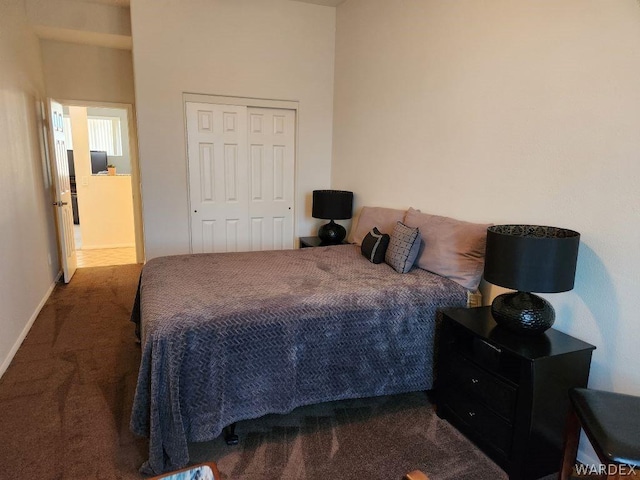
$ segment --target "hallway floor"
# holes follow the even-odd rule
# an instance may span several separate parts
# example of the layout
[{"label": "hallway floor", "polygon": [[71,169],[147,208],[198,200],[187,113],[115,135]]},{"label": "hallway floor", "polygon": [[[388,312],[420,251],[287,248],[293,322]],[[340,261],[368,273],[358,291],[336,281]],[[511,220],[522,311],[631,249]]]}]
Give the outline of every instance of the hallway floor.
[{"label": "hallway floor", "polygon": [[77,257],[77,268],[92,267],[110,266],[117,265],[132,264],[136,263],[136,253],[134,247],[127,247],[125,248],[97,249],[82,250],[82,249],[76,251]]},{"label": "hallway floor", "polygon": [[136,254],[135,247],[114,248],[104,249],[82,249],[82,242],[79,225],[74,225],[75,242],[77,258],[77,268],[111,266],[115,265],[136,264]]}]

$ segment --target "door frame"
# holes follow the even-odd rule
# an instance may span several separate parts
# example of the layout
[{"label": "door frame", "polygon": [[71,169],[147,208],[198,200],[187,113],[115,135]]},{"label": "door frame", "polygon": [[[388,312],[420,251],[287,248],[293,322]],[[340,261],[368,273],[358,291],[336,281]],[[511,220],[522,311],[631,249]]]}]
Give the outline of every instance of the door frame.
[{"label": "door frame", "polygon": [[192,254],[192,227],[191,204],[190,200],[191,196],[191,187],[189,177],[188,136],[187,119],[187,102],[216,104],[221,105],[232,105],[249,107],[293,110],[295,114],[294,137],[295,146],[294,144],[293,201],[293,237],[294,247],[296,243],[297,221],[298,168],[299,144],[299,102],[291,100],[263,99],[258,98],[225,96],[212,94],[205,94],[189,93],[185,92],[183,95],[183,123],[184,129],[183,133],[184,137],[185,161],[187,165],[185,182],[187,186],[187,217],[189,220],[189,250]]},{"label": "door frame", "polygon": [[142,203],[141,178],[139,164],[137,122],[135,115],[135,110],[132,104],[110,102],[75,100],[62,99],[56,101],[66,107],[70,106],[92,108],[110,108],[123,109],[127,111],[127,117],[129,136],[129,144],[131,168],[131,179],[133,211],[136,258],[136,263],[144,263],[145,259],[144,246],[144,232],[142,216]]}]

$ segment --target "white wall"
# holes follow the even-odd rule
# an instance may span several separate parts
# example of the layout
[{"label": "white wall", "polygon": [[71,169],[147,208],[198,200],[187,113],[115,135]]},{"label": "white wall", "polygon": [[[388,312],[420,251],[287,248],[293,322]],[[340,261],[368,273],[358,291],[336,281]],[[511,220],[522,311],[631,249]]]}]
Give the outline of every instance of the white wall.
[{"label": "white wall", "polygon": [[336,69],[332,187],[354,189],[358,205],[414,206],[428,212],[481,222],[550,224],[574,229],[582,233],[575,289],[571,292],[547,296],[556,308],[556,328],[596,345],[590,381],[591,387],[640,394],[637,346],[640,334],[638,282],[640,265],[640,4],[635,0],[539,0],[531,2],[509,0],[392,2],[384,0],[350,0],[337,8]]},{"label": "white wall", "polygon": [[45,74],[47,96],[62,100],[76,100],[135,104],[132,55],[131,51],[127,50],[47,40],[41,40],[43,66]]},{"label": "white wall", "polygon": [[42,26],[51,28],[99,33],[114,35],[131,36],[131,27],[129,15],[129,9],[125,6],[110,5],[106,2],[79,2],[71,0],[26,0],[25,4],[29,22],[36,27]]},{"label": "white wall", "polygon": [[0,212],[0,304],[0,375],[4,372],[28,329],[51,290],[58,271],[57,250],[48,172],[41,158],[40,128],[36,111],[36,102],[44,97],[44,86],[38,41],[27,25],[22,0],[3,0],[0,4],[0,92],[0,203],[3,207]]},{"label": "white wall", "polygon": [[31,25],[40,38],[77,43],[107,46],[117,48],[131,49],[131,29],[129,8],[125,5],[117,5],[112,2],[93,2],[69,0],[25,0],[25,5],[27,16]]},{"label": "white wall", "polygon": [[183,105],[182,92],[299,101],[296,214],[298,236],[309,234],[315,224],[311,218],[310,194],[314,188],[329,188],[331,153],[335,12],[334,8],[281,0],[138,0],[131,5],[138,129],[147,259],[161,255],[189,252],[189,219]]}]

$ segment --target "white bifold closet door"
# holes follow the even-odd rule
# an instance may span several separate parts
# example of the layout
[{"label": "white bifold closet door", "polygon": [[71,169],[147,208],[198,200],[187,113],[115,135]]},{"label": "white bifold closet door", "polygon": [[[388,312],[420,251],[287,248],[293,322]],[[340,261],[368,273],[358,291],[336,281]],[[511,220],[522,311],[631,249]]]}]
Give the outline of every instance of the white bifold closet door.
[{"label": "white bifold closet door", "polygon": [[198,253],[269,250],[293,248],[293,226],[295,143],[295,111],[291,110],[186,102],[188,150],[189,189],[191,217],[191,252]]}]

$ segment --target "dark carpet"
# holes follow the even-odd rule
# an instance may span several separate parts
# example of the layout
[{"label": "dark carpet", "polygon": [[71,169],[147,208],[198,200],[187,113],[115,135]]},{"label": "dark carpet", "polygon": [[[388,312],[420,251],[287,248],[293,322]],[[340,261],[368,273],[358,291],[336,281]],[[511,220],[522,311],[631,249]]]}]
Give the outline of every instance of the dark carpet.
[{"label": "dark carpet", "polygon": [[[128,426],[140,355],[129,319],[141,265],[79,269],[70,284],[57,286],[0,382],[0,478],[69,479],[140,479],[137,469],[146,458],[147,441],[131,434]],[[334,402],[300,408],[287,415],[272,415],[238,424],[241,445],[228,448],[221,439],[189,446],[193,461],[216,461],[224,479],[261,480],[289,479],[293,480],[344,479],[393,480],[414,469],[422,469],[433,480],[447,479],[494,480],[507,478],[503,472],[451,426],[437,417],[425,394],[411,394]]]}]

